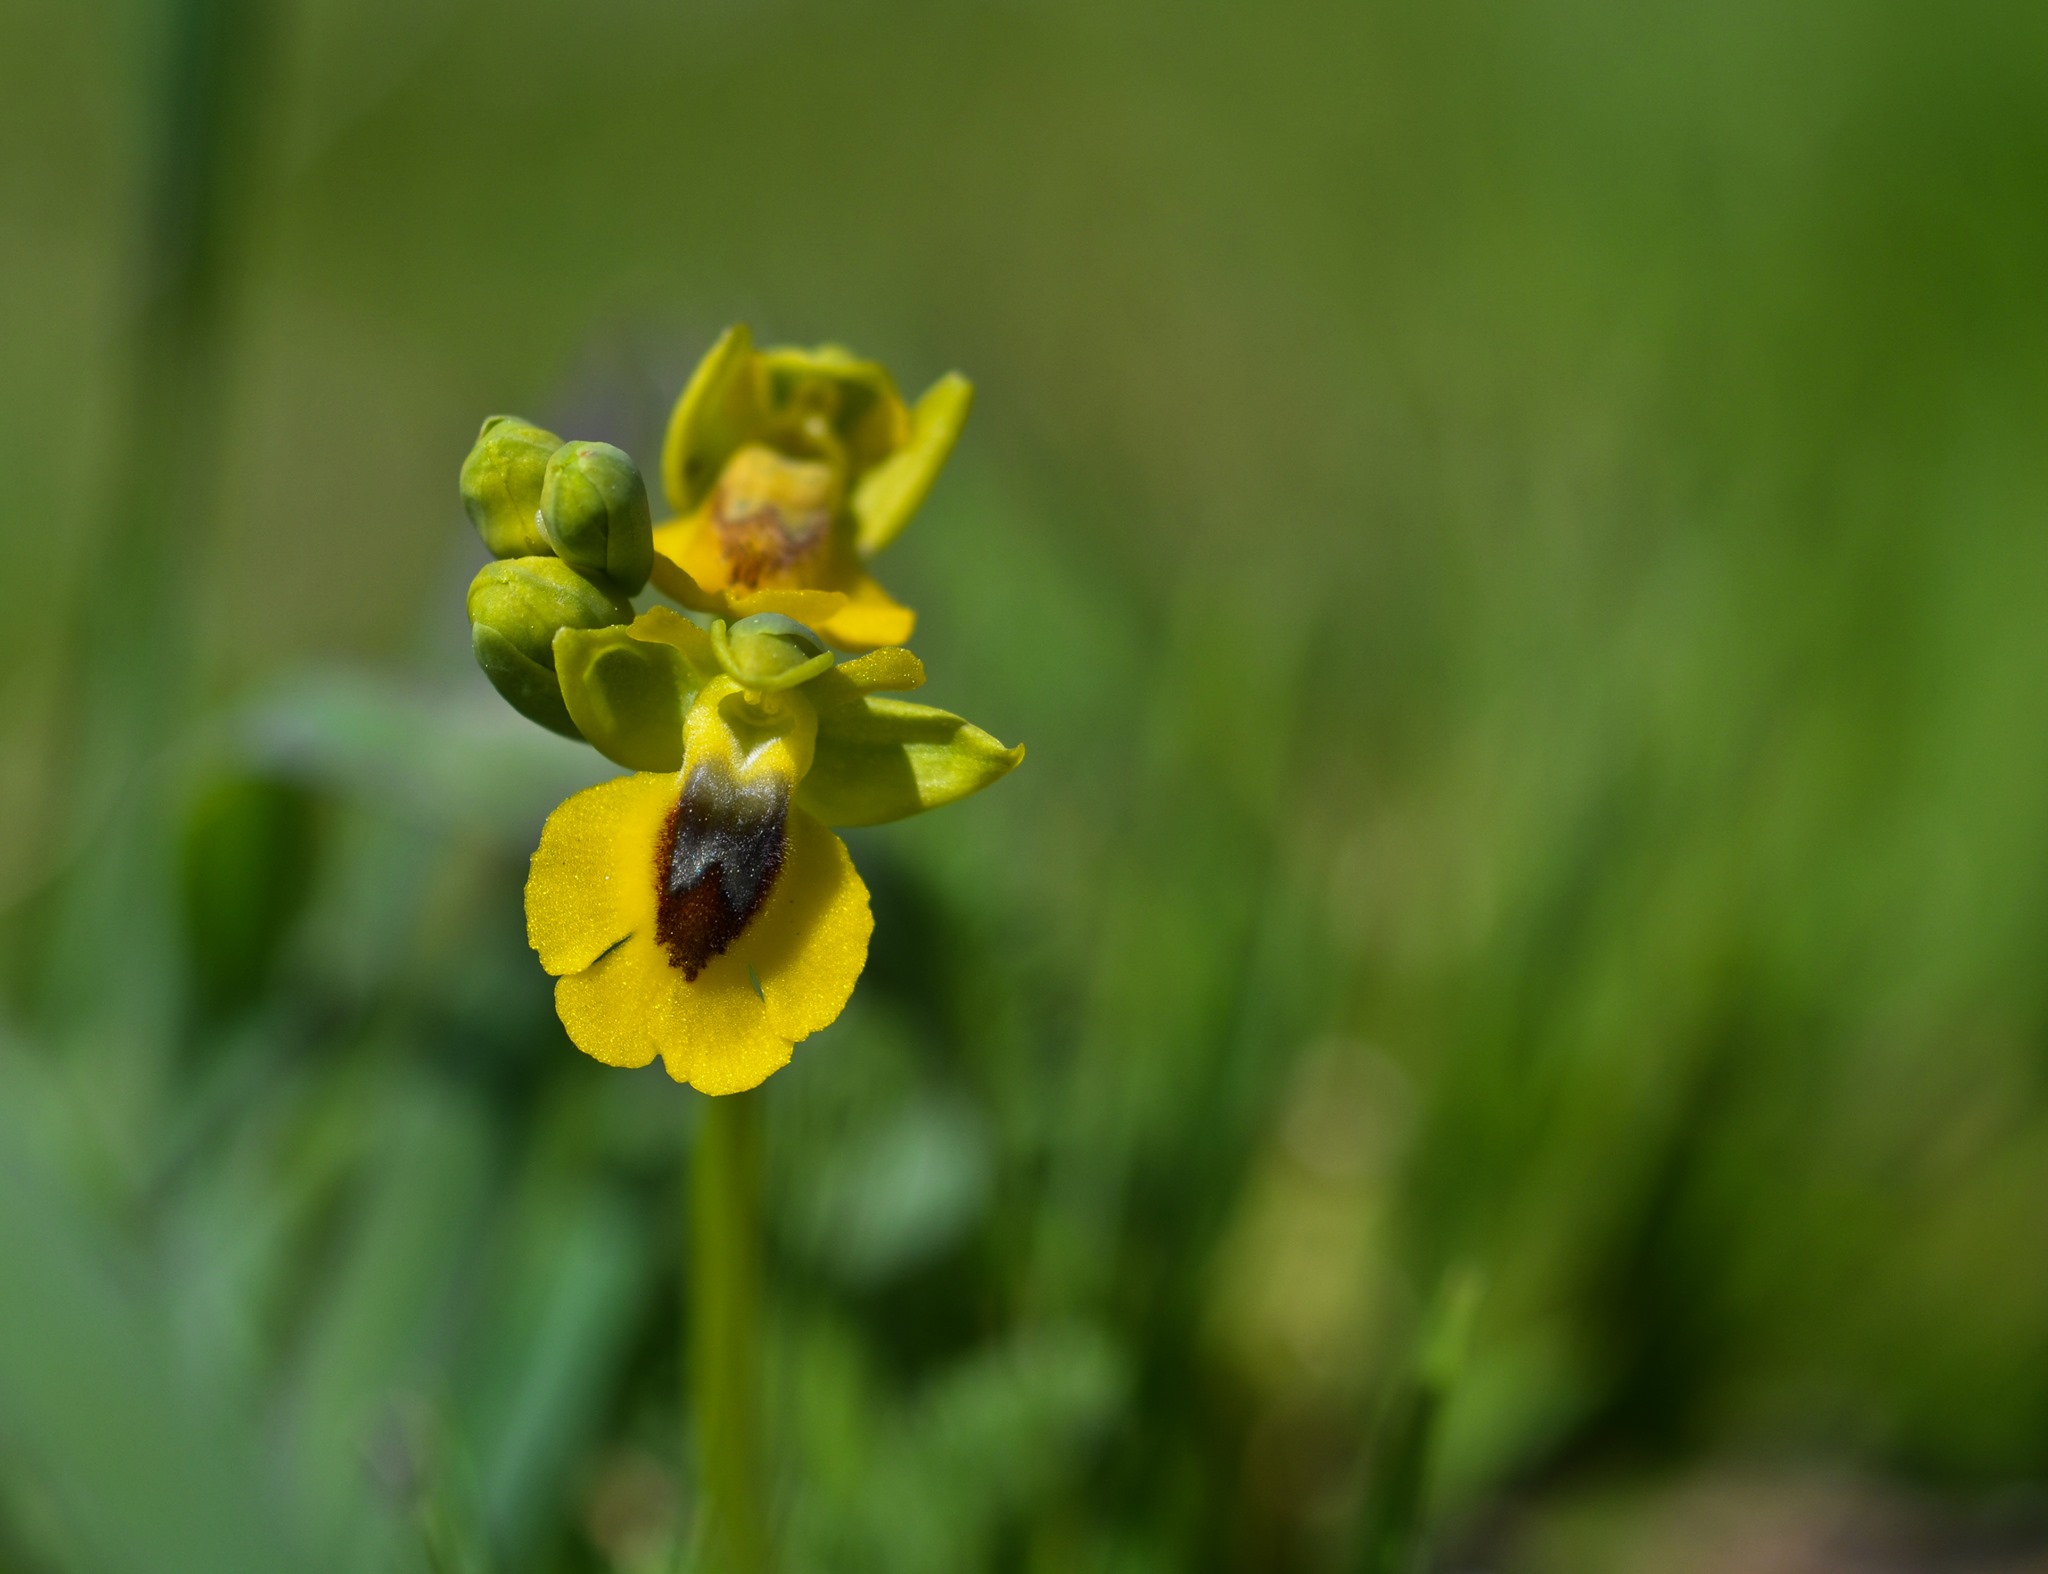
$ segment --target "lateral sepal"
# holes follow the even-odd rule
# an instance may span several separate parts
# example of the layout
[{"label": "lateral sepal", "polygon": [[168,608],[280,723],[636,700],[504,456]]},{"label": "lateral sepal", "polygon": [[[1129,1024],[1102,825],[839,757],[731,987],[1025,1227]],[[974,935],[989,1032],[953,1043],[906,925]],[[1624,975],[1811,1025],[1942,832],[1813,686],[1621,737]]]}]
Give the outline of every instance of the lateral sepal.
[{"label": "lateral sepal", "polygon": [[935,708],[872,694],[862,694],[839,703],[820,704],[815,759],[798,792],[798,803],[830,825],[851,826],[885,823],[937,808],[981,790],[1010,772],[1024,758],[1024,747],[1005,748],[994,736],[955,715]]}]

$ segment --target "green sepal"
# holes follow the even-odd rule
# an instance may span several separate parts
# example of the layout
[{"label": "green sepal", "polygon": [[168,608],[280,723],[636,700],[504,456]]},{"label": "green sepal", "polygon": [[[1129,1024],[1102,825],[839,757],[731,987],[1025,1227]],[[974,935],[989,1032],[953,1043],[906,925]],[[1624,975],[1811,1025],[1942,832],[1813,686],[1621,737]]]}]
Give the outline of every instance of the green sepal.
[{"label": "green sepal", "polygon": [[493,556],[501,559],[551,554],[552,549],[537,518],[548,460],[562,442],[556,435],[513,415],[493,415],[484,420],[476,441],[460,469],[460,491],[466,511]]},{"label": "green sepal", "polygon": [[864,694],[845,702],[820,704],[814,763],[798,790],[798,803],[829,825],[850,826],[884,823],[948,804],[986,787],[1015,768],[1024,756],[1024,747],[1007,748],[983,730],[950,713],[910,702]]},{"label": "green sepal", "polygon": [[812,410],[824,415],[850,469],[855,475],[882,462],[910,438],[910,416],[889,372],[880,363],[855,356],[841,345],[828,344],[809,349],[782,347],[761,352],[756,358],[759,394],[771,442],[794,453],[808,452],[808,442],[792,430]]},{"label": "green sepal", "polygon": [[634,770],[668,772],[680,769],[683,755],[683,719],[704,683],[719,672],[709,635],[696,623],[665,608],[653,608],[629,626],[589,630],[566,629],[556,636],[552,653],[567,711],[581,733],[608,759]]},{"label": "green sepal", "polygon": [[633,639],[624,628],[589,631],[563,629],[554,642],[555,668],[568,714],[580,732],[604,757],[635,771],[672,772],[680,769],[683,753],[682,717],[704,681],[675,647]]},{"label": "green sepal", "polygon": [[553,553],[583,572],[602,575],[627,595],[635,594],[647,583],[653,555],[650,511],[644,483],[630,456],[608,443],[574,440],[559,447],[547,461],[539,506],[542,530]]},{"label": "green sepal", "polygon": [[922,395],[911,415],[909,441],[861,477],[851,499],[857,549],[865,557],[872,557],[895,539],[924,500],[952,450],[972,406],[973,384],[954,372],[943,377]]},{"label": "green sepal", "polygon": [[661,474],[668,503],[678,515],[688,515],[709,495],[730,455],[758,432],[765,418],[758,394],[754,347],[749,330],[742,323],[729,328],[699,363],[672,414],[665,438]]}]

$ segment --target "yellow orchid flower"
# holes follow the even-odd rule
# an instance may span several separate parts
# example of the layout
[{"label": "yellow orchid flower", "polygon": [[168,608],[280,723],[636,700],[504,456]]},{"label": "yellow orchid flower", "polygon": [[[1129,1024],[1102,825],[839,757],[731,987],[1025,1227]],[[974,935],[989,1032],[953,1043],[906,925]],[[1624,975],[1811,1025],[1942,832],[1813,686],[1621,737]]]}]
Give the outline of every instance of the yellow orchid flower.
[{"label": "yellow orchid flower", "polygon": [[971,404],[972,384],[955,373],[942,378],[908,408],[885,369],[835,346],[757,351],[745,326],[728,329],[699,365],[670,417],[661,475],[674,518],[655,528],[653,581],[661,591],[687,608],[734,620],[761,613],[788,615],[845,649],[898,645],[910,637],[916,618],[869,573],[867,563],[896,537],[925,496],[958,436]]},{"label": "yellow orchid flower", "polygon": [[578,730],[606,756],[636,772],[572,796],[548,818],[525,893],[530,942],[556,983],[557,1011],[576,1046],[604,1063],[638,1068],[660,1056],[672,1078],[716,1095],[750,1089],[789,1061],[794,1044],[837,1018],[864,967],[872,922],[867,891],[833,825],[881,823],[949,803],[1004,776],[1024,755],[953,715],[878,694],[920,686],[923,667],[907,649],[881,649],[838,665],[810,630],[775,613],[705,625],[661,607],[624,626],[560,629],[551,651],[563,701]]}]

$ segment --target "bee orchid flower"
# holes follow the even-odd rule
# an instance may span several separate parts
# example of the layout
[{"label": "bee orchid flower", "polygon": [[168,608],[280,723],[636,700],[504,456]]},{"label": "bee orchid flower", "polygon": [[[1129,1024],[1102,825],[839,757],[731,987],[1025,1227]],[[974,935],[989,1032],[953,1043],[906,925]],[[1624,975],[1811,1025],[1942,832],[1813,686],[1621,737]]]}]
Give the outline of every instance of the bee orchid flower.
[{"label": "bee orchid flower", "polygon": [[661,481],[676,517],[655,528],[653,581],[662,592],[686,607],[734,621],[762,613],[785,614],[810,626],[835,646],[857,650],[900,644],[911,636],[915,617],[869,573],[868,563],[897,536],[922,501],[952,448],[971,405],[972,385],[955,373],[939,379],[912,407],[905,404],[885,368],[838,348],[756,350],[745,326],[734,326],[702,360],[673,411],[664,446]]},{"label": "bee orchid flower", "polygon": [[655,608],[625,626],[560,629],[551,652],[565,708],[583,737],[632,774],[575,794],[548,818],[525,893],[530,942],[556,983],[557,1011],[576,1046],[606,1064],[638,1068],[660,1056],[670,1077],[716,1095],[750,1089],[789,1061],[794,1044],[839,1016],[864,966],[872,923],[867,890],[833,826],[877,824],[948,804],[1001,778],[1023,757],[955,715],[883,695],[921,686],[924,670],[909,650],[886,647],[838,664],[816,634],[784,614],[753,614],[732,624]]}]

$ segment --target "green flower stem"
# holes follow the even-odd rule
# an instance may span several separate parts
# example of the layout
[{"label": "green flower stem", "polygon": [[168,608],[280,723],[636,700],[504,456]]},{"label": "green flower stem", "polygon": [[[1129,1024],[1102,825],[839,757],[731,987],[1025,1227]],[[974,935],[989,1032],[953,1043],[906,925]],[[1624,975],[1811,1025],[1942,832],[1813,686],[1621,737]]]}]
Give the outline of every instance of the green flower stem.
[{"label": "green flower stem", "polygon": [[711,1574],[765,1574],[769,1561],[761,1472],[761,1322],[762,1318],[761,1207],[762,1136],[760,1092],[709,1098],[704,1102],[693,1161],[690,1207],[691,1270],[688,1283],[687,1354],[694,1403],[704,1567]]}]

